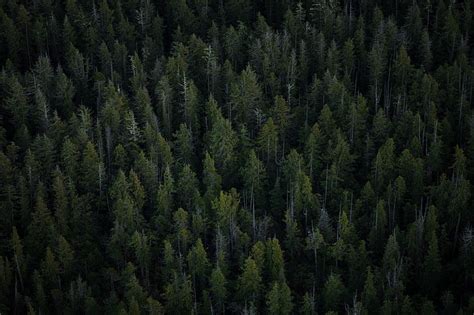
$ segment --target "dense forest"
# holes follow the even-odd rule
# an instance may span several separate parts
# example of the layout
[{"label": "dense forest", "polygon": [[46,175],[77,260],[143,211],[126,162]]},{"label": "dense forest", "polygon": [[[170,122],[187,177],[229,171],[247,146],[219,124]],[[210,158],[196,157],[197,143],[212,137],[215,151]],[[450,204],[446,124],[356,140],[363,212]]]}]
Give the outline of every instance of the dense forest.
[{"label": "dense forest", "polygon": [[472,0],[257,0],[90,0],[0,0],[0,314],[474,314],[474,117],[473,98],[474,76],[474,5]]}]

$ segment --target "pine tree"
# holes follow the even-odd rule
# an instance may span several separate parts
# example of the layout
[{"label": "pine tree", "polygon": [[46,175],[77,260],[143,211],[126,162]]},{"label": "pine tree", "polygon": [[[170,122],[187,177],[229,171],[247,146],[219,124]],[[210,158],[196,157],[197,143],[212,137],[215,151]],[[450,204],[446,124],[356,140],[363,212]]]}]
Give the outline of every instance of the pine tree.
[{"label": "pine tree", "polygon": [[289,115],[290,110],[286,101],[282,96],[279,95],[275,97],[274,103],[274,107],[272,109],[272,116],[274,120],[277,127],[281,142],[283,147],[285,147],[285,140],[288,127],[290,123],[289,119]]},{"label": "pine tree", "polygon": [[219,266],[218,266],[211,272],[210,285],[210,289],[212,294],[213,300],[215,304],[217,309],[224,310],[226,298],[227,298],[227,281]]},{"label": "pine tree", "polygon": [[250,257],[248,257],[245,261],[244,265],[242,269],[242,273],[239,277],[238,284],[238,292],[243,301],[248,302],[253,302],[254,304],[258,302],[259,295],[261,290],[262,283],[262,279],[257,267],[255,260]]},{"label": "pine tree", "polygon": [[326,312],[331,311],[338,311],[340,307],[342,301],[342,297],[345,289],[339,275],[331,273],[328,278],[325,284],[323,292],[323,296],[324,308]]},{"label": "pine tree", "polygon": [[164,314],[164,310],[163,307],[160,302],[156,300],[151,297],[148,297],[147,301],[149,313],[152,315],[160,315]]},{"label": "pine tree", "polygon": [[7,15],[2,11],[2,38],[5,42],[5,49],[8,55],[14,63],[19,62],[18,58],[21,47],[20,49],[19,45],[20,43],[18,39],[21,38],[20,34],[13,20]]},{"label": "pine tree", "polygon": [[174,181],[169,167],[166,167],[164,174],[163,181],[158,188],[157,199],[158,215],[164,215],[169,214],[173,209],[173,194],[175,191],[174,185]]},{"label": "pine tree", "polygon": [[206,152],[205,157],[203,163],[203,178],[202,180],[205,187],[204,199],[209,206],[213,200],[218,197],[221,190],[221,184],[222,180],[220,175],[216,171],[214,160],[208,152]]},{"label": "pine tree", "polygon": [[458,44],[458,37],[460,34],[459,25],[457,20],[453,13],[451,6],[444,18],[443,33],[442,37],[446,44],[447,44],[444,48],[445,52],[448,57],[450,61],[454,58],[455,49]]},{"label": "pine tree", "polygon": [[179,178],[176,184],[177,189],[176,190],[177,194],[178,204],[184,208],[191,210],[194,208],[199,208],[200,204],[200,194],[198,188],[199,183],[194,172],[193,172],[188,164],[185,164],[179,174]]},{"label": "pine tree", "polygon": [[36,88],[35,95],[35,106],[32,111],[33,119],[37,128],[38,132],[46,132],[49,127],[51,118],[50,107],[47,100],[45,95],[43,93],[40,88]]},{"label": "pine tree", "polygon": [[175,148],[176,161],[182,165],[187,164],[194,165],[194,158],[193,158],[195,154],[193,137],[192,132],[190,128],[188,128],[186,124],[181,124],[177,132],[174,134],[175,140],[174,144]]},{"label": "pine tree", "polygon": [[[329,149],[329,160],[330,164],[329,175],[328,179],[330,188],[337,188],[340,182],[344,183],[347,179],[348,174],[350,174],[352,170],[353,166],[354,158],[353,154],[351,154],[349,145],[346,139],[341,132],[337,132],[337,136],[334,149]],[[329,144],[332,145],[331,141]]]},{"label": "pine tree", "polygon": [[71,246],[68,242],[63,236],[59,236],[57,251],[56,252],[60,270],[61,274],[67,279],[71,276],[72,272],[74,269],[74,251]]},{"label": "pine tree", "polygon": [[138,211],[142,210],[145,200],[145,190],[136,173],[132,170],[131,170],[129,174],[129,181],[130,185],[129,186],[130,196],[134,204],[137,208]]},{"label": "pine tree", "polygon": [[55,288],[59,283],[59,265],[57,261],[55,256],[50,247],[46,247],[46,254],[44,259],[41,264],[41,273],[44,280],[45,285],[50,288]]},{"label": "pine tree", "polygon": [[375,42],[368,56],[369,70],[370,74],[371,90],[372,99],[374,106],[374,112],[377,112],[381,97],[383,84],[383,73],[385,68],[382,44],[378,42]]},{"label": "pine tree", "polygon": [[188,243],[190,242],[191,236],[190,232],[188,228],[189,224],[189,213],[182,208],[178,208],[173,214],[175,237],[179,254],[185,253],[187,251]]},{"label": "pine tree", "polygon": [[263,109],[261,108],[262,94],[255,71],[248,65],[235,83],[231,85],[231,103],[237,115],[236,119],[240,123],[248,125],[250,130],[254,130],[254,126],[259,126],[258,113]]},{"label": "pine tree", "polygon": [[308,315],[312,315],[316,314],[316,312],[315,308],[316,308],[313,294],[306,292],[303,297],[303,304],[301,308],[301,314]]},{"label": "pine tree", "polygon": [[[131,172],[131,175],[136,172],[137,178],[131,178],[132,186],[136,186],[132,190],[136,190],[135,197],[136,200],[144,198],[145,204],[154,204],[156,193],[158,189],[158,166],[146,157],[142,150],[135,161],[134,166],[134,172]],[[145,190],[142,192],[141,190]]]},{"label": "pine tree", "polygon": [[377,294],[374,281],[374,276],[370,267],[370,265],[367,269],[367,275],[364,286],[364,289],[362,293],[362,301],[365,308],[368,312],[375,311],[376,311],[377,301]]},{"label": "pine tree", "polygon": [[291,292],[286,283],[286,282],[279,283],[277,282],[273,282],[272,289],[268,292],[267,297],[267,306],[269,314],[291,314],[293,307]]},{"label": "pine tree", "polygon": [[295,209],[298,217],[302,212],[304,216],[304,225],[305,229],[308,229],[308,222],[315,216],[314,209],[320,208],[319,201],[317,197],[313,194],[313,190],[311,180],[304,172],[300,170],[297,176],[297,187],[295,193]]},{"label": "pine tree", "polygon": [[134,102],[135,104],[134,109],[134,113],[136,113],[137,121],[140,126],[144,126],[148,123],[149,124],[156,125],[156,116],[153,110],[151,103],[151,99],[147,89],[143,87],[138,90],[135,96]]},{"label": "pine tree", "polygon": [[234,151],[237,144],[237,136],[231,125],[230,121],[224,118],[223,117],[219,110],[210,114],[216,116],[209,116],[211,123],[211,128],[208,134],[208,152],[212,155],[215,160],[217,168],[221,171],[221,174],[226,175],[233,166],[235,156]]},{"label": "pine tree", "polygon": [[375,185],[383,189],[386,187],[387,183],[391,181],[393,175],[394,161],[394,141],[390,137],[386,142],[379,150],[376,156],[374,163],[373,170],[374,168]]},{"label": "pine tree", "polygon": [[155,92],[159,98],[161,110],[161,118],[163,122],[165,133],[169,136],[172,132],[173,110],[173,105],[174,92],[170,84],[169,80],[167,76],[163,76],[158,85]]},{"label": "pine tree", "polygon": [[26,238],[28,250],[36,259],[39,259],[45,251],[47,246],[52,245],[53,240],[56,239],[56,228],[50,211],[48,208],[46,203],[42,184],[40,183],[37,188],[34,213],[32,213],[31,222],[28,227],[28,233]]},{"label": "pine tree", "polygon": [[248,206],[252,213],[252,224],[254,236],[255,238],[256,228],[256,204],[261,198],[262,189],[264,188],[265,170],[262,162],[256,157],[255,151],[251,150],[248,158],[246,163],[244,167],[241,171],[245,191],[249,199]]},{"label": "pine tree", "polygon": [[429,239],[427,252],[424,259],[423,268],[423,278],[424,288],[429,295],[430,293],[433,297],[437,291],[437,284],[440,278],[441,265],[441,261],[439,252],[437,236],[433,230]]},{"label": "pine tree", "polygon": [[190,313],[192,308],[192,292],[191,281],[186,277],[175,273],[172,282],[165,287],[166,306],[166,312],[173,313],[184,314]]},{"label": "pine tree", "polygon": [[192,80],[187,80],[184,74],[183,81],[181,84],[182,90],[181,92],[183,101],[182,102],[182,110],[183,119],[186,125],[197,135],[199,128],[198,114],[199,114],[198,94],[198,90],[196,86]]},{"label": "pine tree", "polygon": [[131,238],[131,245],[134,251],[137,263],[140,269],[141,278],[144,279],[145,283],[149,286],[149,272],[151,261],[151,241],[149,236],[145,232],[141,232],[135,231]]},{"label": "pine tree", "polygon": [[391,296],[400,296],[403,285],[401,277],[402,268],[402,264],[399,245],[397,241],[395,233],[393,233],[389,238],[386,245],[384,253],[382,263],[383,261],[382,272],[384,273],[387,283],[388,288],[387,289],[386,297]]},{"label": "pine tree", "polygon": [[265,261],[267,265],[268,275],[269,273],[269,278],[273,281],[281,281],[279,282],[285,281],[284,261],[283,256],[283,252],[280,246],[278,239],[274,238],[270,240],[267,240],[266,245],[266,252]]},{"label": "pine tree", "polygon": [[218,230],[222,229],[225,236],[230,242],[231,250],[237,236],[236,233],[238,228],[237,223],[237,215],[240,208],[238,196],[235,190],[232,190],[228,193],[226,193],[221,191],[219,197],[215,199],[212,203],[212,207],[216,217],[216,226]]},{"label": "pine tree", "polygon": [[81,183],[85,191],[93,193],[102,192],[103,181],[105,180],[105,169],[94,146],[91,142],[88,142],[85,147],[83,152],[81,164],[82,179]]},{"label": "pine tree", "polygon": [[121,277],[122,282],[125,288],[124,293],[125,298],[129,305],[132,305],[134,300],[135,301],[140,304],[144,304],[146,299],[146,293],[135,275],[135,266],[129,262],[125,267],[122,272]]},{"label": "pine tree", "polygon": [[58,232],[63,234],[68,231],[68,202],[66,188],[64,183],[64,179],[62,173],[57,169],[56,175],[53,181],[54,203],[54,213],[56,221],[58,228]]},{"label": "pine tree", "polygon": [[5,107],[9,112],[13,120],[12,122],[18,126],[26,125],[27,121],[28,114],[30,110],[27,97],[23,87],[19,81],[17,77],[13,76],[8,83],[8,92],[7,96],[5,100]]},{"label": "pine tree", "polygon": [[384,200],[380,200],[377,204],[374,213],[372,221],[372,226],[369,238],[374,249],[380,252],[385,244],[384,245],[384,241],[386,236],[387,223],[388,223]]},{"label": "pine tree", "polygon": [[272,158],[275,163],[277,161],[278,147],[278,134],[276,125],[274,123],[272,118],[269,118],[262,127],[260,131],[258,136],[257,141],[259,145],[260,152],[266,156],[266,163],[268,164]]},{"label": "pine tree", "polygon": [[192,275],[194,292],[196,301],[196,296],[197,292],[201,292],[205,284],[204,281],[208,276],[209,262],[207,257],[207,253],[205,249],[201,239],[199,238],[189,252],[187,257],[188,265],[191,275]]},{"label": "pine tree", "polygon": [[173,162],[174,158],[172,154],[170,145],[160,133],[159,132],[157,136],[158,140],[157,147],[154,149],[158,151],[157,154],[157,158],[159,165],[161,171],[164,172],[166,168],[170,166]]},{"label": "pine tree", "polygon": [[313,251],[314,259],[314,276],[317,277],[318,273],[318,252],[324,245],[325,244],[324,237],[321,233],[318,227],[312,229],[309,233],[308,237],[306,239],[306,248],[311,250]]}]

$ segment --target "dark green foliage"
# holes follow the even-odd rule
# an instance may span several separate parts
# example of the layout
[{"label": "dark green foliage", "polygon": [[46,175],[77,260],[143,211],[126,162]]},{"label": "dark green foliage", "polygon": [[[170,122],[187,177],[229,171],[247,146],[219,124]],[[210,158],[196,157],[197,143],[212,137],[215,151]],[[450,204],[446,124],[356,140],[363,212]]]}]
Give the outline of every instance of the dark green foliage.
[{"label": "dark green foliage", "polygon": [[30,1],[0,0],[0,314],[343,314],[471,314],[474,310],[474,249],[473,232],[474,128],[473,1],[377,1],[295,0],[275,1],[225,0],[123,1]]}]

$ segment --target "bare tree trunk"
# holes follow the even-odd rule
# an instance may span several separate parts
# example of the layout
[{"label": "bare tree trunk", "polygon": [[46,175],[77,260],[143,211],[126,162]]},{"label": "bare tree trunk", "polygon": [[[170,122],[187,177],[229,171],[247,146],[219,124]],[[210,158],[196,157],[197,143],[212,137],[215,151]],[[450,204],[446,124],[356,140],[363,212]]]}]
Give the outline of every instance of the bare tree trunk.
[{"label": "bare tree trunk", "polygon": [[14,255],[15,263],[18,274],[20,280],[20,284],[23,292],[24,288],[23,283],[22,276],[19,265],[18,260],[18,256],[17,258],[16,252]]}]

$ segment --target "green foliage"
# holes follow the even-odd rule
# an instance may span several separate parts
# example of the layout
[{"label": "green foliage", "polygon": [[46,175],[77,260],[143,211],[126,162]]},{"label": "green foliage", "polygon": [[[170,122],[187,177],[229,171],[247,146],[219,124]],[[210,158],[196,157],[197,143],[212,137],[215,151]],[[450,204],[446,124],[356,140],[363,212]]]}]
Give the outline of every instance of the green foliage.
[{"label": "green foliage", "polygon": [[324,286],[323,295],[322,294],[324,305],[324,309],[327,311],[333,311],[337,312],[341,305],[343,295],[345,289],[343,284],[339,275],[331,273],[328,278]]},{"label": "green foliage", "polygon": [[0,1],[0,259],[0,313],[135,314],[340,314],[450,314],[473,313],[474,249],[472,238],[472,217],[474,166],[473,57],[472,46],[474,1],[300,1],[198,0],[150,1]]},{"label": "green foliage", "polygon": [[205,187],[204,199],[205,199],[208,205],[218,196],[221,190],[221,186],[222,180],[216,169],[214,160],[208,152],[206,152],[205,157],[203,163],[203,178],[202,180]]},{"label": "green foliage", "polygon": [[190,165],[186,164],[183,167],[180,173],[179,172],[178,180],[176,184],[177,189],[176,190],[178,205],[190,210],[194,208],[199,208],[200,204],[200,194],[198,188],[198,181],[195,173],[191,170]]},{"label": "green foliage", "polygon": [[227,282],[225,277],[220,268],[218,266],[212,271],[210,280],[211,290],[212,295],[214,303],[219,307],[223,308],[228,292],[226,286]]},{"label": "green foliage", "polygon": [[374,281],[374,276],[370,267],[368,267],[367,270],[367,275],[364,286],[364,289],[362,293],[362,301],[364,306],[367,311],[376,311],[377,301],[377,294]]},{"label": "green foliage", "polygon": [[291,292],[285,281],[281,283],[274,282],[272,288],[267,295],[267,302],[266,302],[269,314],[291,314],[293,306]]},{"label": "green foliage", "polygon": [[285,279],[284,264],[283,253],[280,246],[278,239],[274,238],[267,241],[266,246],[266,252],[265,261],[267,265],[268,275],[269,273],[269,278],[273,281],[284,281]]},{"label": "green foliage", "polygon": [[172,282],[165,287],[165,293],[167,304],[167,313],[189,313],[192,308],[192,290],[191,281],[188,279],[186,277],[174,274]]},{"label": "green foliage", "polygon": [[272,118],[269,118],[263,125],[259,133],[257,140],[259,146],[260,152],[266,156],[266,161],[268,164],[272,158],[275,162],[277,158],[278,148],[278,135],[277,128]]},{"label": "green foliage", "polygon": [[198,239],[195,245],[188,254],[187,259],[189,265],[189,269],[192,275],[201,278],[205,277],[209,266],[209,262],[207,256],[206,250],[205,250],[201,239]]},{"label": "green foliage", "polygon": [[242,271],[242,273],[239,277],[238,286],[238,292],[243,301],[257,303],[261,290],[261,285],[262,279],[254,258],[248,257],[245,261]]},{"label": "green foliage", "polygon": [[232,127],[231,122],[223,117],[219,110],[217,111],[215,119],[211,116],[209,117],[212,125],[208,135],[208,146],[209,152],[214,158],[218,169],[227,173],[233,166],[235,156],[234,151],[237,144],[237,136]]},{"label": "green foliage", "polygon": [[51,245],[56,235],[56,228],[51,213],[46,204],[42,185],[40,182],[36,194],[35,209],[31,216],[32,216],[30,225],[28,227],[27,242],[29,250],[36,259],[40,258],[41,253],[45,251],[47,246]]}]

